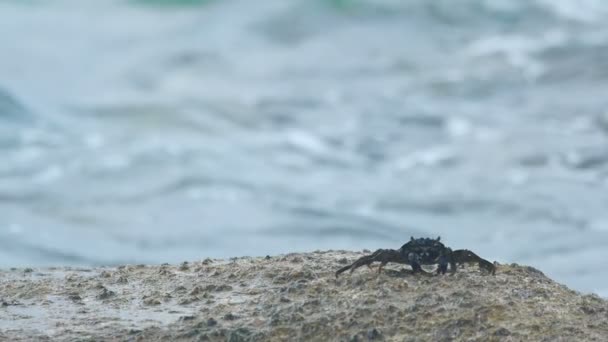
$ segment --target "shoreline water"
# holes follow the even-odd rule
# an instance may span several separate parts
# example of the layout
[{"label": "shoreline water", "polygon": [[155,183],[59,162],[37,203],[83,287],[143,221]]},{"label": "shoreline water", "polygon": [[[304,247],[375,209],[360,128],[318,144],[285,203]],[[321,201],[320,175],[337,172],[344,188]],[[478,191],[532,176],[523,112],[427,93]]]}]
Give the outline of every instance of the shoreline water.
[{"label": "shoreline water", "polygon": [[115,267],[81,268],[15,269],[1,270],[0,340],[52,340],[63,341],[78,339],[144,341],[165,339],[183,341],[220,340],[239,341],[310,340],[340,340],[351,341],[374,340],[403,341],[464,339],[473,340],[602,340],[608,337],[608,302],[595,295],[583,295],[551,280],[534,268],[516,265],[500,265],[495,276],[485,274],[475,265],[466,266],[453,275],[427,277],[409,274],[402,265],[388,265],[380,275],[365,268],[335,278],[334,271],[364,254],[360,252],[334,251],[319,251],[310,253],[295,253],[262,258],[243,257],[226,260],[208,259],[174,265],[127,265]]}]

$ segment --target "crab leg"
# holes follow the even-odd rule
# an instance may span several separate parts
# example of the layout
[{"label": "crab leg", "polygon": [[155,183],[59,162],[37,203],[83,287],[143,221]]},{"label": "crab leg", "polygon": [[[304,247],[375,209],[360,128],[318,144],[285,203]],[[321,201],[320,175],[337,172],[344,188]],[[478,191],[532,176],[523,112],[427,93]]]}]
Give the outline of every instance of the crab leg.
[{"label": "crab leg", "polygon": [[448,262],[450,265],[451,273],[457,272],[456,271],[456,264],[452,256],[452,251],[448,248],[447,254],[444,254],[439,257],[438,262],[437,274],[444,274],[447,272],[448,268]]},{"label": "crab leg", "polygon": [[[493,275],[495,274],[496,268],[494,264],[489,261],[482,258],[477,255],[471,251],[464,249],[456,250],[451,253],[451,261],[454,263],[478,263],[479,267],[484,269],[488,271]],[[453,268],[454,273],[456,268]]]},{"label": "crab leg", "polygon": [[363,256],[350,265],[344,267],[340,269],[336,272],[336,278],[342,273],[348,270],[352,273],[356,269],[362,266],[366,266],[370,267],[370,264],[374,262],[380,262],[381,264],[378,269],[378,273],[382,272],[382,267],[386,265],[389,262],[399,263],[404,264],[408,264],[407,260],[403,259],[399,251],[391,249],[379,249],[370,255]]}]

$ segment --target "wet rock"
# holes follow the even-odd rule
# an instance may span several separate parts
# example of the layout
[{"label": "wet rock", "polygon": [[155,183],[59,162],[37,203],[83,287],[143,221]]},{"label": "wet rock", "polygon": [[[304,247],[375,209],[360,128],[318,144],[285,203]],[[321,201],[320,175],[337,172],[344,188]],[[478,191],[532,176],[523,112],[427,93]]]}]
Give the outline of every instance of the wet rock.
[{"label": "wet rock", "polygon": [[158,274],[164,276],[172,276],[173,274],[173,273],[169,268],[165,266],[160,266],[162,267],[158,270]]},{"label": "wet rock", "polygon": [[368,340],[378,340],[382,338],[382,334],[381,333],[378,329],[374,328],[369,330],[368,329],[367,336]]},{"label": "wet rock", "polygon": [[502,327],[498,329],[493,333],[493,335],[498,336],[505,337],[511,335],[511,332],[507,329],[503,327]]},{"label": "wet rock", "polygon": [[369,305],[371,305],[377,303],[377,300],[376,299],[372,297],[367,297],[369,298],[365,299],[363,303]]},{"label": "wet rock", "polygon": [[465,334],[465,331],[471,327],[475,323],[471,320],[467,319],[458,319],[452,320],[447,322],[444,326],[439,328],[435,333],[435,337],[440,340],[452,340],[460,337]]},{"label": "wet rock", "polygon": [[175,293],[179,293],[179,294],[187,292],[187,291],[186,287],[185,287],[181,285],[179,286],[178,286],[172,291]]},{"label": "wet rock", "polygon": [[192,296],[198,295],[204,293],[206,290],[199,286],[196,286],[191,290],[189,294]]},{"label": "wet rock", "polygon": [[208,285],[205,287],[205,291],[212,291],[216,292],[229,291],[233,289],[232,286],[225,284],[216,285],[214,284],[210,284],[212,285]]},{"label": "wet rock", "polygon": [[184,332],[178,335],[178,339],[191,339],[198,336],[202,334],[202,331],[199,329],[189,329]]},{"label": "wet rock", "polygon": [[200,300],[198,297],[194,296],[188,296],[190,297],[183,298],[178,301],[178,304],[181,305],[186,305],[191,304]]},{"label": "wet rock", "polygon": [[96,296],[97,299],[102,300],[108,299],[115,296],[117,294],[113,291],[109,290],[106,288],[102,286],[101,290],[100,291]]},{"label": "wet rock", "polygon": [[238,319],[238,316],[237,316],[232,313],[227,313],[224,317],[223,316],[224,320],[228,320],[230,321]]},{"label": "wet rock", "polygon": [[234,330],[229,333],[227,341],[230,342],[244,342],[249,341],[249,338],[252,334],[250,330],[246,328],[239,328],[235,330]]},{"label": "wet rock", "polygon": [[3,307],[12,306],[16,306],[23,305],[19,302],[14,300],[1,300],[1,306]]},{"label": "wet rock", "polygon": [[100,282],[95,282],[89,285],[91,289],[100,290],[104,290],[105,288],[105,286]]},{"label": "wet rock", "polygon": [[295,263],[302,263],[303,261],[304,260],[300,257],[295,257],[291,258],[290,262]]},{"label": "wet rock", "polygon": [[160,300],[156,298],[147,298],[143,300],[143,304],[147,306],[156,306],[162,304]]},{"label": "wet rock", "polygon": [[81,296],[77,293],[71,293],[69,294],[68,295],[68,299],[69,299],[74,302],[81,302],[82,300]]},{"label": "wet rock", "polygon": [[528,274],[543,278],[547,278],[545,274],[541,271],[535,268],[530,266],[526,266],[525,269],[525,270]]},{"label": "wet rock", "polygon": [[[11,329],[2,331],[1,340],[108,340],[159,341],[167,340],[208,341],[290,341],[295,340],[344,341],[401,340],[410,341],[479,340],[541,340],[546,337],[570,341],[604,340],[608,333],[608,302],[596,296],[583,296],[543,276],[537,270],[517,265],[501,265],[495,277],[485,275],[475,266],[463,268],[454,276],[417,276],[403,270],[404,266],[388,264],[381,275],[362,267],[335,280],[338,259],[356,260],[362,253],[326,251],[306,254],[293,254],[272,258],[238,258],[233,264],[218,260],[205,266],[198,262],[187,265],[198,272],[177,271],[181,266],[118,267],[116,271],[96,268],[87,272],[71,269],[44,270],[40,275],[33,276],[18,272],[2,272],[3,281],[0,287],[4,306],[13,305],[12,298],[23,299],[19,320],[10,321]],[[35,328],[43,324],[40,313],[55,320],[52,324],[56,327],[52,336]],[[119,283],[120,276],[129,277],[129,282]],[[105,270],[111,277],[100,276]],[[114,291],[106,288],[108,281]],[[171,276],[161,276],[165,270]],[[105,300],[86,300],[92,297]]]}]

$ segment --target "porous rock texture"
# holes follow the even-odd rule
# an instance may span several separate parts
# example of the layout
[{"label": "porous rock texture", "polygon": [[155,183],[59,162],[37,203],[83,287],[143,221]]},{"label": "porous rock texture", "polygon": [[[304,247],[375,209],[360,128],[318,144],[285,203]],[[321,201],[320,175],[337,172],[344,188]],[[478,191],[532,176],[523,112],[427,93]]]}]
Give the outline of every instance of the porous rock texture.
[{"label": "porous rock texture", "polygon": [[13,269],[0,271],[0,340],[15,341],[47,340],[58,341],[89,340],[138,341],[449,341],[608,341],[608,302],[595,295],[583,295],[553,281],[534,268],[515,265],[499,265],[495,276],[488,275],[473,265],[460,268],[455,275],[411,275],[407,266],[389,264],[380,275],[366,267],[335,277],[335,271],[368,252],[320,251],[260,258],[243,257],[226,260],[206,260],[176,265],[134,265],[94,268]]}]

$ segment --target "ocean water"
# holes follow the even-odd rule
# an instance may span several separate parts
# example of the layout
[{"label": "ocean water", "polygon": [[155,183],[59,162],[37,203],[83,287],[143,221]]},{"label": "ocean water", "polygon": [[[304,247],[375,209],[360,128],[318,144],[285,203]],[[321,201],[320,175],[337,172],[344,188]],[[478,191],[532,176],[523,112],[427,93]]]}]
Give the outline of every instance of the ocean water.
[{"label": "ocean water", "polygon": [[608,274],[604,268],[608,253],[608,4],[599,0],[374,0],[157,1],[0,0],[0,263],[1,267],[176,262],[203,258],[271,254],[322,249],[397,248],[411,236],[440,236],[451,248],[468,248],[493,261],[531,265],[577,290],[608,296]]}]

